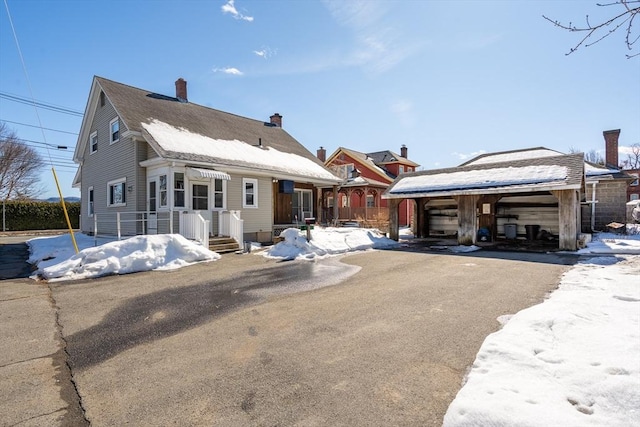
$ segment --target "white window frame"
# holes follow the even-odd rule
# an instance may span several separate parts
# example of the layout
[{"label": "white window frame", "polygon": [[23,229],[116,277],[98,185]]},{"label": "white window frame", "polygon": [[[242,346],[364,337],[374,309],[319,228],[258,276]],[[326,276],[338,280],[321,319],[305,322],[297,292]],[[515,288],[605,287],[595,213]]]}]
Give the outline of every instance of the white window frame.
[{"label": "white window frame", "polygon": [[[107,182],[107,207],[115,207],[126,206],[126,190],[127,192],[126,183],[126,178],[123,178]],[[122,192],[123,202],[119,203],[111,203],[111,188],[122,184]]]},{"label": "white window frame", "polygon": [[[242,197],[243,208],[252,209],[258,209],[258,180],[253,178],[242,178]],[[253,204],[247,204],[247,184],[253,184]]]},{"label": "white window frame", "polygon": [[95,199],[95,195],[94,188],[95,187],[91,186],[87,188],[87,216],[89,217],[93,217],[94,215]]},{"label": "white window frame", "polygon": [[[211,182],[211,210],[216,211],[222,211],[226,210],[227,202],[227,180],[217,179],[213,178]],[[222,193],[222,207],[215,206],[216,198],[216,194]],[[217,181],[220,181],[222,185],[222,190],[217,192],[215,186]]]},{"label": "white window frame", "polygon": [[630,201],[640,200],[638,199],[640,199],[640,195],[636,193],[631,193],[630,196]]},{"label": "white window frame", "polygon": [[405,168],[404,165],[399,165],[399,174],[403,174],[405,172]]},{"label": "white window frame", "polygon": [[[94,131],[94,132],[90,134],[89,140],[90,150],[90,154],[93,154],[97,152],[98,150],[98,138],[97,131]],[[95,138],[95,150],[94,148],[94,144],[93,142]]]},{"label": "white window frame", "polygon": [[[365,199],[366,206],[367,208],[371,208],[376,207],[375,204],[375,196],[371,194],[367,194]],[[371,201],[371,206],[370,204]]]},{"label": "white window frame", "polygon": [[[120,137],[120,128],[119,117],[117,116],[109,122],[109,136],[110,144],[113,144],[119,141]],[[113,130],[113,126],[116,122],[118,125],[118,137],[117,139],[113,139],[113,134],[114,134]]]},{"label": "white window frame", "polygon": [[158,176],[158,208],[166,208],[169,203],[168,196],[169,198],[168,185],[168,174],[163,174]]},{"label": "white window frame", "polygon": [[[187,185],[185,172],[179,171],[173,171],[173,181],[172,179],[173,186],[173,199],[172,203],[175,208],[185,208],[187,203],[187,198],[186,189]],[[182,174],[182,188],[178,188],[177,185],[176,174]],[[177,195],[181,191],[183,202],[181,206],[176,203],[178,198]]]}]

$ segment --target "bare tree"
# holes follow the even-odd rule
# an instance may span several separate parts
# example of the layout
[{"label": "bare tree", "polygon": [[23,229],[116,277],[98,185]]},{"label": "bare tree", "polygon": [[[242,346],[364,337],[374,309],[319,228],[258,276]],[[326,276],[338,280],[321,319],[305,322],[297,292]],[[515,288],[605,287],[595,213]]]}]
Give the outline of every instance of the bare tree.
[{"label": "bare tree", "polygon": [[16,134],[6,127],[4,123],[0,122],[0,200],[33,198],[37,196],[42,192],[39,173],[42,166],[43,162],[39,154],[32,148],[20,141]]},{"label": "bare tree", "polygon": [[617,0],[609,3],[597,3],[597,6],[603,7],[620,6],[621,8],[613,17],[593,23],[589,20],[589,15],[586,15],[584,25],[574,25],[571,21],[567,24],[552,19],[544,15],[543,18],[560,28],[572,32],[580,32],[586,34],[566,55],[573,53],[582,46],[587,47],[594,45],[622,28],[621,31],[625,32],[625,41],[627,48],[632,54],[626,54],[627,59],[640,55],[640,52],[633,52],[636,42],[638,42],[640,35],[634,35],[633,30],[633,22],[636,16],[640,14],[640,0]]},{"label": "bare tree", "polygon": [[631,146],[631,153],[627,154],[627,158],[622,162],[625,169],[640,169],[640,144],[636,143]]},{"label": "bare tree", "polygon": [[585,160],[594,164],[603,165],[605,164],[605,160],[603,156],[595,150],[591,150],[588,152],[584,153],[584,156]]}]

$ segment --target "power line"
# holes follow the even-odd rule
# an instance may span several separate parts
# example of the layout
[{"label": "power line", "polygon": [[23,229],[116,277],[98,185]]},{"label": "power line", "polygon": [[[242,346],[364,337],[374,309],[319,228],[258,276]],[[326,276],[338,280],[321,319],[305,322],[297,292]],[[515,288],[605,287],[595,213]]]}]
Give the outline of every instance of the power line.
[{"label": "power line", "polygon": [[[74,147],[73,147],[62,145],[53,144],[44,142],[31,140],[27,139],[20,139],[20,141],[34,143],[32,144],[37,144],[53,148],[60,149],[65,150],[63,149],[76,148]],[[30,144],[25,144],[28,145]]]},{"label": "power line", "polygon": [[[27,124],[13,121],[0,118],[0,121],[11,123],[19,125],[37,128],[40,128],[40,126],[36,125]],[[79,135],[76,133],[66,131],[43,127],[42,129],[62,133],[73,135]]]},{"label": "power line", "polygon": [[64,107],[55,106],[55,105],[42,102],[34,101],[30,100],[27,98],[9,94],[4,92],[0,92],[0,98],[2,98],[15,102],[42,108],[48,110],[64,114],[72,115],[82,117],[83,113],[76,110],[69,109]]}]

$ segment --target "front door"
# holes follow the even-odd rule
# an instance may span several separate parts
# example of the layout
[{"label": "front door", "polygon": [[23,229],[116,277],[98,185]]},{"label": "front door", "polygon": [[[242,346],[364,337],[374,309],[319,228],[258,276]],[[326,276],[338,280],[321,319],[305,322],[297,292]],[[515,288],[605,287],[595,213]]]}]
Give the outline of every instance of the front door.
[{"label": "front door", "polygon": [[312,191],[308,190],[296,190],[292,196],[292,217],[299,222],[303,222],[305,218],[313,217],[313,202]]},{"label": "front door", "polygon": [[212,213],[209,207],[209,185],[204,183],[193,183],[192,186],[192,201],[191,206],[193,211],[199,211],[200,214],[204,219],[209,221],[210,233],[212,235]]}]

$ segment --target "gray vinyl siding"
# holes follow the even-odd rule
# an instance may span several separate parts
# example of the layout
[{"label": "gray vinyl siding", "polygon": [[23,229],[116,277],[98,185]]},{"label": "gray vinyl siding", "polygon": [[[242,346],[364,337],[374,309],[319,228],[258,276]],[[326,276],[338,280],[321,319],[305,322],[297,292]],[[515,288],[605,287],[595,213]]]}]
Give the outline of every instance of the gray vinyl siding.
[{"label": "gray vinyl siding", "polygon": [[[90,154],[90,144],[88,143],[83,154],[84,160],[82,167],[81,186],[81,192],[83,200],[81,212],[82,217],[81,226],[81,232],[93,232],[94,223],[93,218],[87,216],[87,203],[88,187],[94,187],[94,210],[98,220],[98,234],[116,235],[116,212],[133,212],[140,209],[139,202],[145,198],[144,190],[145,186],[136,167],[139,156],[136,149],[136,144],[129,138],[120,137],[118,142],[110,145],[110,135],[109,122],[117,116],[115,109],[108,101],[104,106],[97,105],[93,121],[90,127],[90,134],[97,131],[98,135],[98,147],[96,153]],[[107,182],[122,178],[126,179],[125,192],[126,206],[116,207],[107,207],[108,191]],[[121,229],[122,235],[134,235],[136,231],[136,223],[125,223]],[[125,124],[120,120],[120,136],[126,131]],[[125,216],[129,219],[134,218],[130,214]],[[132,186],[132,191],[127,190],[127,186]]]},{"label": "gray vinyl siding", "polygon": [[[233,174],[227,185],[227,209],[241,211],[241,217],[244,221],[244,231],[246,240],[257,240],[256,234],[261,232],[271,234],[273,222],[273,203],[272,178],[257,177],[238,175]],[[258,209],[243,208],[243,178],[250,178],[258,180]]]}]

